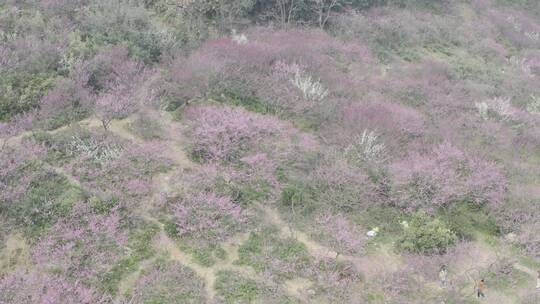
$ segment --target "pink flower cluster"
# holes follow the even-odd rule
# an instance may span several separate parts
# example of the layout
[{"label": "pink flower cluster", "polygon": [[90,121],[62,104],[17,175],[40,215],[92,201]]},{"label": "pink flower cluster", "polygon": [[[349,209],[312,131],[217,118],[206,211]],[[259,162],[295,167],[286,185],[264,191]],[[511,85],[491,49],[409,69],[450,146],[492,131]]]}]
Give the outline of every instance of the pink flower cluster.
[{"label": "pink flower cluster", "polygon": [[69,303],[92,304],[107,303],[106,299],[94,290],[86,287],[78,281],[73,282],[61,276],[39,272],[14,272],[0,279],[0,303],[35,304]]},{"label": "pink flower cluster", "polygon": [[253,113],[240,108],[223,107],[213,106],[200,106],[187,109],[186,116],[192,122],[191,134],[195,141],[192,152],[195,156],[203,160],[224,161],[232,161],[237,160],[241,157],[254,146],[263,146],[266,141],[274,135],[282,133],[286,131],[285,124],[273,117]]},{"label": "pink flower cluster", "polygon": [[342,262],[332,258],[321,258],[316,261],[309,271],[309,276],[315,281],[314,288],[318,292],[315,296],[324,299],[325,302],[332,303],[350,303],[355,301],[355,291],[358,285],[362,280],[362,275],[357,271],[355,266],[347,262]]},{"label": "pink flower cluster", "polygon": [[245,214],[239,206],[232,202],[230,198],[210,192],[202,192],[200,193],[188,194],[184,197],[172,203],[170,207],[172,210],[172,216],[178,232],[182,236],[188,236],[195,239],[208,242],[224,241],[240,230],[240,225],[246,221]]},{"label": "pink flower cluster", "polygon": [[[69,79],[62,79],[57,82],[56,86],[47,93],[40,101],[40,109],[39,114],[41,119],[52,117],[59,114],[58,113],[70,111],[69,115],[73,116],[77,114],[77,111],[89,111],[93,105],[88,91],[79,84]],[[69,117],[73,119],[77,117]]]},{"label": "pink flower cluster", "polygon": [[96,99],[96,105],[95,112],[102,122],[106,130],[111,120],[121,118],[136,110],[137,102],[136,98],[137,86],[144,77],[144,72],[143,65],[128,58],[128,50],[121,47],[114,47],[100,52],[91,60],[77,67],[75,74],[76,81],[86,88],[89,89]]},{"label": "pink flower cluster", "polygon": [[127,235],[122,226],[122,219],[117,206],[107,214],[96,213],[92,208],[84,204],[79,204],[73,207],[72,213],[57,222],[46,236],[39,240],[33,251],[33,257],[38,266],[43,269],[49,269],[80,280],[87,281],[107,272],[121,256],[123,248],[127,241]]},{"label": "pink flower cluster", "polygon": [[66,170],[76,177],[89,189],[98,195],[113,196],[134,203],[152,191],[152,176],[170,163],[164,158],[159,157],[165,148],[161,142],[155,141],[150,141],[139,145],[125,142],[111,136],[102,137],[98,134],[93,133],[89,140],[94,144],[100,147],[107,147],[115,152],[110,157],[100,161],[98,161],[84,154],[77,154],[73,161],[65,165]]},{"label": "pink flower cluster", "polygon": [[265,28],[256,28],[247,33],[250,42],[241,45],[228,38],[221,38],[207,42],[186,58],[179,58],[174,62],[170,73],[155,84],[157,97],[170,97],[184,101],[213,94],[219,94],[232,89],[240,90],[244,94],[258,96],[264,104],[270,107],[288,109],[300,114],[306,105],[300,104],[300,92],[292,86],[289,77],[284,80],[274,65],[293,65],[297,64],[306,70],[315,79],[320,79],[322,83],[342,92],[353,92],[357,81],[345,72],[334,69],[335,60],[343,61],[356,69],[371,60],[368,49],[361,44],[353,42],[343,42],[321,31],[290,30],[286,31],[276,31]]},{"label": "pink flower cluster", "polygon": [[366,129],[375,130],[381,130],[378,132],[393,133],[397,135],[417,136],[423,133],[424,125],[424,118],[421,113],[414,109],[397,103],[387,102],[373,102],[371,103],[354,103],[345,107],[342,112],[343,122],[348,130],[355,130],[359,133]]},{"label": "pink flower cluster", "polygon": [[26,170],[28,165],[29,165],[34,161],[38,160],[46,154],[46,149],[42,145],[30,140],[24,140],[21,145],[15,148],[9,147],[4,147],[0,152],[0,205],[13,203],[19,198],[25,194],[28,189],[32,176],[33,170]]},{"label": "pink flower cluster", "polygon": [[321,231],[324,235],[323,239],[326,239],[330,246],[337,252],[341,254],[358,254],[363,252],[363,246],[365,239],[365,232],[358,226],[351,222],[347,217],[342,214],[325,213],[319,217],[318,222]]},{"label": "pink flower cluster", "polygon": [[397,200],[399,204],[409,209],[416,209],[421,207],[434,208],[458,201],[467,201],[477,204],[486,204],[490,207],[495,208],[504,202],[506,190],[506,179],[502,172],[494,163],[474,157],[468,155],[456,147],[447,142],[434,147],[429,153],[412,153],[406,158],[391,165],[391,169],[397,189]]},{"label": "pink flower cluster", "polygon": [[8,122],[0,122],[0,139],[6,139],[13,136],[19,135],[21,132],[32,129],[38,119],[38,110],[31,110],[29,111],[14,117]]},{"label": "pink flower cluster", "polygon": [[173,302],[181,296],[189,295],[189,300],[193,303],[199,303],[206,302],[204,283],[193,271],[179,263],[162,263],[153,267],[145,272],[136,283],[133,293],[132,301],[135,303],[146,303],[156,301],[158,298],[160,301]]}]

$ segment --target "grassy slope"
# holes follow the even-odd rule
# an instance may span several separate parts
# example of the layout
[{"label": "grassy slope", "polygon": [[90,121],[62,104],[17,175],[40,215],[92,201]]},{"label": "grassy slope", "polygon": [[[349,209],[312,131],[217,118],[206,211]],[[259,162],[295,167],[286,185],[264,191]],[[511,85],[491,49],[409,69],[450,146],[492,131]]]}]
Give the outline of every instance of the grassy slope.
[{"label": "grassy slope", "polygon": [[[149,253],[126,259],[126,267],[116,273],[108,288],[114,291],[118,300],[128,297],[139,276],[162,258],[178,262],[190,269],[204,282],[204,293],[208,301],[220,299],[227,303],[244,303],[257,301],[275,303],[301,303],[328,302],[317,294],[317,280],[301,273],[275,281],[248,263],[238,263],[240,252],[246,245],[252,232],[255,237],[263,237],[256,233],[257,229],[268,226],[276,230],[274,243],[284,244],[285,249],[268,249],[273,254],[284,253],[283,259],[300,256],[308,260],[307,264],[316,264],[315,260],[327,258],[354,265],[362,274],[365,280],[357,284],[357,289],[373,295],[369,299],[370,303],[384,303],[384,290],[375,278],[382,276],[389,276],[399,271],[404,264],[405,257],[393,251],[392,243],[396,235],[383,235],[371,241],[368,253],[362,256],[340,255],[320,241],[312,238],[302,225],[296,225],[287,214],[281,214],[277,208],[259,205],[253,207],[258,224],[245,233],[240,234],[221,244],[215,245],[223,251],[195,253],[168,234],[163,219],[156,213],[159,193],[175,193],[182,185],[175,184],[174,176],[186,170],[198,170],[198,164],[193,162],[187,154],[188,148],[181,134],[185,126],[183,121],[173,119],[169,113],[146,109],[149,118],[161,124],[160,140],[166,144],[165,156],[174,162],[167,172],[154,176],[154,197],[134,213],[148,228],[151,237],[145,240],[151,248],[147,248]],[[460,257],[450,265],[450,278],[464,283],[458,289],[462,297],[471,303],[476,303],[472,295],[475,279],[484,275],[488,280],[488,299],[495,299],[496,303],[517,303],[520,295],[532,288],[535,272],[540,262],[522,256],[519,250],[506,244],[497,236],[475,227],[477,235]],[[453,66],[472,66],[476,69],[485,69],[488,74],[500,68],[482,61],[462,45],[442,48],[430,48],[419,46],[408,49],[407,54],[414,54],[413,58],[441,60]],[[32,268],[27,242],[15,231],[6,237],[0,252],[0,274],[19,268]],[[128,127],[135,117],[130,117],[121,121],[113,121],[110,131],[116,136],[135,143],[146,141]],[[418,278],[422,285],[417,287],[422,295],[428,299],[444,296],[445,292],[439,286],[435,275]],[[475,18],[475,12],[469,5],[462,4],[459,12],[464,28],[468,26],[467,22]],[[513,272],[504,275],[492,272],[492,265],[506,258]],[[66,177],[67,181],[75,186],[81,187],[76,178],[58,168],[53,168],[55,172]],[[83,128],[99,128],[99,122],[92,117],[80,123]],[[535,168],[538,164],[538,154],[523,160],[525,166]],[[408,64],[408,58],[397,58],[390,66],[397,68],[402,64]],[[513,151],[500,149],[492,153],[497,157],[504,157]],[[538,184],[538,176],[528,178],[533,187]],[[514,176],[512,183],[519,183],[526,176]],[[294,251],[288,255],[290,248],[304,248],[301,254]],[[9,144],[18,145],[18,138],[12,138]],[[47,132],[53,135],[63,129]],[[267,249],[260,247],[260,253]],[[472,146],[475,142],[466,142]]]}]

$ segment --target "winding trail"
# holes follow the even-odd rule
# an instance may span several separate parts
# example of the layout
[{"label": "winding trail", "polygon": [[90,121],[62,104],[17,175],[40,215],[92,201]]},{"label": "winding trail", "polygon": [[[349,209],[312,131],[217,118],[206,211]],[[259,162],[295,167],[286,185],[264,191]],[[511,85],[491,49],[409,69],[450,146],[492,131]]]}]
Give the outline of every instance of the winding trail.
[{"label": "winding trail", "polygon": [[[213,266],[206,267],[196,263],[191,255],[180,250],[178,244],[167,235],[163,225],[153,213],[155,206],[159,201],[162,195],[174,195],[180,186],[174,184],[174,176],[184,170],[191,170],[197,165],[191,161],[184,149],[187,141],[183,137],[185,126],[173,119],[171,113],[145,108],[145,112],[162,125],[163,133],[162,142],[166,144],[163,156],[174,162],[167,172],[157,174],[153,179],[154,193],[151,199],[141,205],[135,212],[143,219],[158,226],[159,231],[153,245],[156,252],[165,253],[172,259],[191,269],[205,281],[208,303],[213,303],[216,297],[216,292],[214,288],[218,271],[226,270],[234,271],[263,284],[268,283],[255,272],[253,268],[233,264],[238,258],[238,247],[249,238],[249,233],[242,233],[219,245],[228,253],[226,259],[217,261]],[[339,255],[333,250],[313,240],[306,234],[293,228],[282,219],[276,210],[259,205],[259,209],[263,211],[270,223],[279,228],[282,237],[293,237],[305,245],[313,256],[328,258],[336,258],[352,262],[360,269],[365,271],[367,263],[373,265],[373,261],[364,260],[354,256]],[[121,138],[139,144],[145,141],[129,131],[129,125],[133,120],[133,116],[120,120],[113,120],[110,124],[108,131]],[[119,287],[118,298],[129,292],[136,283],[144,269],[148,267],[155,261],[155,257],[139,262],[137,270],[131,272],[122,279]],[[284,289],[291,296],[301,301],[304,300],[300,290],[311,286],[311,282],[300,278],[284,281]],[[79,180],[61,168],[46,164],[47,168],[65,177],[74,185],[82,187]],[[77,123],[83,128],[101,128],[101,122],[94,116]],[[7,145],[18,144],[23,137],[31,134],[31,132],[25,132],[7,140]],[[66,130],[70,127],[65,126],[54,130],[45,132],[53,134]],[[121,299],[117,298],[117,302]]]},{"label": "winding trail", "polygon": [[[140,205],[135,212],[143,219],[158,226],[159,231],[153,242],[154,249],[169,256],[173,260],[191,269],[204,280],[207,297],[207,303],[214,303],[216,296],[215,284],[218,272],[224,270],[234,271],[263,284],[267,282],[249,266],[241,266],[233,264],[238,258],[238,250],[241,244],[248,239],[250,233],[241,233],[220,245],[227,253],[225,258],[208,267],[198,264],[191,255],[181,250],[176,241],[170,238],[165,231],[164,226],[154,214],[155,209],[163,195],[174,195],[182,185],[175,185],[175,175],[196,168],[197,164],[193,163],[185,151],[187,142],[183,135],[185,129],[184,125],[174,120],[171,113],[145,108],[144,112],[162,125],[163,132],[161,141],[165,144],[164,157],[170,159],[173,163],[167,172],[157,174],[153,179],[154,190],[151,199]],[[352,263],[367,279],[383,274],[396,272],[404,265],[400,257],[387,251],[382,250],[367,256],[361,256],[342,255],[330,248],[314,240],[307,234],[295,228],[282,218],[277,210],[259,203],[255,206],[261,211],[268,222],[279,229],[281,236],[285,238],[291,237],[304,244],[311,255],[316,257],[336,259]],[[118,297],[125,296],[136,283],[144,269],[149,267],[155,262],[155,257],[139,262],[138,269],[128,274],[120,281]],[[115,135],[138,144],[144,143],[144,140],[135,135],[128,130],[129,123],[133,121],[133,116],[122,120],[115,120],[110,123],[109,131]],[[302,291],[311,286],[312,282],[306,279],[296,278],[282,283],[286,293],[302,302],[306,302]],[[464,259],[460,262],[459,269],[463,270],[477,264],[488,265],[496,258],[491,251],[480,248],[478,252],[471,252],[471,259]],[[47,168],[66,177],[72,184],[82,187],[79,180],[64,170],[47,164]],[[101,128],[101,122],[92,117],[79,122],[82,128]],[[17,145],[24,136],[31,135],[31,132],[25,132],[14,137],[2,140],[8,145]],[[536,278],[537,272],[519,263],[513,263],[514,268]],[[511,303],[507,296],[500,294],[501,303]],[[53,134],[70,128],[66,126],[55,130],[46,132]],[[497,291],[491,289],[492,295],[498,295]]]},{"label": "winding trail", "polygon": [[[152,109],[146,109],[146,114],[150,115],[163,125],[164,135],[163,141],[167,144],[163,155],[174,163],[167,172],[159,174],[154,177],[154,192],[153,197],[148,204],[143,204],[136,212],[144,219],[159,226],[159,231],[153,245],[156,251],[167,254],[170,259],[178,262],[191,269],[201,278],[205,281],[205,289],[207,296],[207,303],[214,303],[216,296],[215,284],[218,272],[225,270],[230,270],[241,274],[262,284],[267,282],[250,267],[233,264],[238,258],[238,247],[249,238],[249,233],[241,233],[219,245],[226,251],[226,259],[218,260],[212,265],[208,267],[198,264],[191,255],[182,251],[176,242],[167,235],[164,229],[164,224],[159,221],[153,214],[154,205],[160,200],[162,195],[173,195],[179,186],[174,184],[174,175],[183,170],[188,170],[196,166],[185,153],[184,147],[186,146],[185,139],[182,137],[184,126],[173,119],[170,113],[156,111]],[[126,121],[119,123],[111,123],[110,131],[116,135],[137,142],[141,141],[126,130]],[[151,263],[151,259],[141,262],[140,269],[126,278],[128,282],[121,286],[121,294],[127,292],[136,282],[143,268]]]},{"label": "winding trail", "polygon": [[385,273],[390,273],[398,271],[402,265],[399,257],[388,252],[384,251],[377,252],[377,255],[361,256],[355,256],[339,254],[332,249],[314,240],[305,233],[294,228],[280,217],[279,213],[274,209],[258,204],[258,208],[262,210],[271,224],[277,227],[283,237],[291,237],[304,244],[311,255],[324,258],[330,258],[350,262],[367,278]]},{"label": "winding trail", "polygon": [[538,272],[536,272],[532,269],[519,263],[515,263],[514,265],[513,263],[513,267],[518,270],[523,272],[534,278],[537,278],[538,276]]},{"label": "winding trail", "polygon": [[[148,268],[155,262],[156,258],[150,258],[139,263],[137,269],[133,272],[124,277],[120,282],[118,288],[118,296],[120,297],[129,293],[135,285],[140,277],[142,273],[142,271]],[[116,302],[120,302],[118,297]]]},{"label": "winding trail", "polygon": [[263,205],[257,204],[258,208],[263,211],[266,217],[272,225],[276,226],[280,231],[281,236],[286,238],[290,237],[295,239],[304,244],[307,248],[311,255],[328,258],[334,258],[338,257],[338,253],[331,249],[320,244],[313,240],[306,234],[300,231],[295,229],[289,224],[282,219],[277,211],[273,209]]},{"label": "winding trail", "polygon": [[20,233],[15,233],[7,236],[5,240],[5,244],[4,248],[0,248],[0,278],[4,274],[10,271],[17,269],[28,269],[31,264],[30,250],[30,246],[26,240]]}]

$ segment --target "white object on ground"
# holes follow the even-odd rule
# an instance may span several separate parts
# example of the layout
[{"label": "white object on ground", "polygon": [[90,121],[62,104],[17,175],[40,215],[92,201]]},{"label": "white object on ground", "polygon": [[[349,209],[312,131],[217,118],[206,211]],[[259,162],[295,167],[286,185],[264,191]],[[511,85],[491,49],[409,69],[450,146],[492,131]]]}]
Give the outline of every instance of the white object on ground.
[{"label": "white object on ground", "polygon": [[512,233],[509,233],[505,235],[505,239],[510,242],[515,242],[517,237],[516,234],[511,232]]},{"label": "white object on ground", "polygon": [[380,228],[376,227],[366,233],[367,236],[370,237],[375,237],[378,233],[379,229]]},{"label": "white object on ground", "polygon": [[248,40],[245,34],[237,34],[236,30],[234,29],[233,28],[232,35],[232,40],[238,44],[241,45],[247,44]]}]

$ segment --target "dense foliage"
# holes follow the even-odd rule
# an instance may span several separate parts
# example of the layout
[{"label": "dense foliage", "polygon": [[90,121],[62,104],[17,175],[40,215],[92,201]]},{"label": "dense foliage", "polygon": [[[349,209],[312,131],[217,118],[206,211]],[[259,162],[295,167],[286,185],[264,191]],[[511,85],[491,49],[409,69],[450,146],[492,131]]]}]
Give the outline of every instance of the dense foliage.
[{"label": "dense foliage", "polygon": [[[529,0],[233,0],[6,0],[0,6],[0,303],[476,303],[469,293],[479,278],[487,278],[490,292],[503,303],[535,302],[530,283],[540,265],[540,206],[540,2]],[[441,265],[447,265],[447,282],[440,282]]]}]

